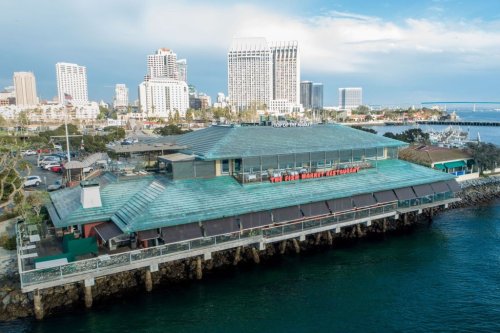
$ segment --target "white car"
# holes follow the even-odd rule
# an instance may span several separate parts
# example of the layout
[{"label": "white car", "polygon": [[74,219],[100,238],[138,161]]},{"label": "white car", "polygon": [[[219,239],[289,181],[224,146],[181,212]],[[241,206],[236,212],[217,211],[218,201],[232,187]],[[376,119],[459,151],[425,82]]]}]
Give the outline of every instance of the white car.
[{"label": "white car", "polygon": [[28,176],[25,181],[24,183],[24,187],[35,186],[39,186],[42,182],[41,178],[38,176]]},{"label": "white car", "polygon": [[54,149],[58,150],[62,150],[62,145],[60,144],[54,144],[53,147],[54,145]]},{"label": "white car", "polygon": [[60,162],[53,161],[43,164],[43,169],[47,170],[51,170],[49,169],[55,166],[60,166]]},{"label": "white car", "polygon": [[21,153],[25,156],[30,156],[35,155],[38,153],[34,150],[28,150],[24,151]]},{"label": "white car", "polygon": [[92,166],[87,167],[83,168],[83,173],[88,173],[93,171],[94,170]]},{"label": "white car", "polygon": [[42,167],[43,167],[47,164],[52,163],[59,163],[61,162],[61,158],[57,156],[46,156],[39,162],[39,166]]}]

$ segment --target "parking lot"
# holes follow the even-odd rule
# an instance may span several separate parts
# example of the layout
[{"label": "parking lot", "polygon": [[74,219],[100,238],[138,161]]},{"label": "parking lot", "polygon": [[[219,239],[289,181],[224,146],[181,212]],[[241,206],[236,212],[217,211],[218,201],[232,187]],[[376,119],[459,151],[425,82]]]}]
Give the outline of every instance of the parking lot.
[{"label": "parking lot", "polygon": [[30,163],[31,169],[30,175],[35,176],[39,176],[43,182],[40,186],[36,187],[28,187],[25,189],[29,191],[32,190],[46,190],[48,185],[54,184],[55,180],[61,180],[62,178],[61,173],[57,173],[50,171],[45,170],[37,166],[37,162],[38,154],[33,156],[27,156],[23,158]]}]

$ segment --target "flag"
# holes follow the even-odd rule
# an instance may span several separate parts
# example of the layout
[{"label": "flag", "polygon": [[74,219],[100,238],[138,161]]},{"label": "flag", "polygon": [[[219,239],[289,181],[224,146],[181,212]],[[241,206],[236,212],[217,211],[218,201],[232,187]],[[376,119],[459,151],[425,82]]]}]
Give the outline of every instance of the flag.
[{"label": "flag", "polygon": [[67,100],[72,100],[73,99],[72,96],[66,93],[64,93],[64,99]]}]

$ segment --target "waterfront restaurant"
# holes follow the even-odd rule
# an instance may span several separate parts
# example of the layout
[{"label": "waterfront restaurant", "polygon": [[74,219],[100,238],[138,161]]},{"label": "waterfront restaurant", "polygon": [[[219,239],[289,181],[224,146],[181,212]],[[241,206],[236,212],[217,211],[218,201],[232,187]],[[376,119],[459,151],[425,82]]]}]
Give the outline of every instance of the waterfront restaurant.
[{"label": "waterfront restaurant", "polygon": [[[303,240],[305,235],[331,230],[339,232],[342,227],[358,224],[370,225],[372,220],[397,217],[401,214],[444,205],[454,200],[454,192],[460,190],[454,176],[398,159],[398,151],[408,144],[341,125],[315,125],[317,126],[276,128],[269,126],[214,126],[179,136],[174,143],[183,149],[158,157],[158,173],[139,177],[119,177],[108,172],[93,181],[82,182],[80,186],[51,193],[48,209],[53,225],[60,234],[75,233],[84,238],[95,237],[101,255],[84,267],[94,267],[96,276],[104,274],[103,267],[128,264],[133,268],[146,267],[157,257],[156,264],[172,260],[166,257],[176,251],[182,251],[186,256],[203,254],[209,259],[211,252],[257,243],[262,250],[264,244],[294,238]],[[36,283],[34,275],[21,276],[24,287]],[[53,278],[63,277],[67,270],[70,277],[76,273],[63,267]],[[131,252],[124,257],[114,253],[127,251]]]}]

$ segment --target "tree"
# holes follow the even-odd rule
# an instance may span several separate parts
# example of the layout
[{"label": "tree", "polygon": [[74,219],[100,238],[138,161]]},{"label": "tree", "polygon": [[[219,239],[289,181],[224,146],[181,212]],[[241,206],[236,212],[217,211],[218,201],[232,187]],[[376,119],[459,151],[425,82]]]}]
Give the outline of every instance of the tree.
[{"label": "tree", "polygon": [[419,128],[415,128],[413,129],[409,129],[401,133],[397,134],[395,134],[391,132],[387,132],[383,135],[386,137],[402,141],[409,143],[420,143],[425,144],[429,143],[429,134],[424,132],[420,129]]},{"label": "tree", "polygon": [[361,105],[356,108],[357,109],[352,110],[354,114],[368,114],[370,110],[367,106],[363,105]]},{"label": "tree", "polygon": [[28,163],[24,160],[19,152],[21,146],[2,139],[0,142],[0,207],[6,206],[12,203],[16,200],[21,200],[24,195],[23,187],[24,181],[20,171],[25,171],[25,174],[29,175],[31,169]]},{"label": "tree", "polygon": [[191,132],[191,130],[183,131],[178,125],[170,124],[168,125],[163,127],[157,128],[153,131],[156,134],[163,135],[161,136],[176,135],[183,134],[189,132]]},{"label": "tree", "polygon": [[377,134],[377,131],[371,128],[367,128],[360,126],[352,126],[352,128],[363,131],[375,134]]},{"label": "tree", "polygon": [[466,149],[472,157],[473,157],[479,168],[480,174],[485,170],[492,170],[496,168],[500,163],[500,148],[495,145],[491,143],[485,143],[480,142],[476,143],[468,143]]},{"label": "tree", "polygon": [[188,109],[186,112],[186,116],[185,117],[186,121],[188,124],[192,123],[193,119],[193,111],[192,109]]}]

